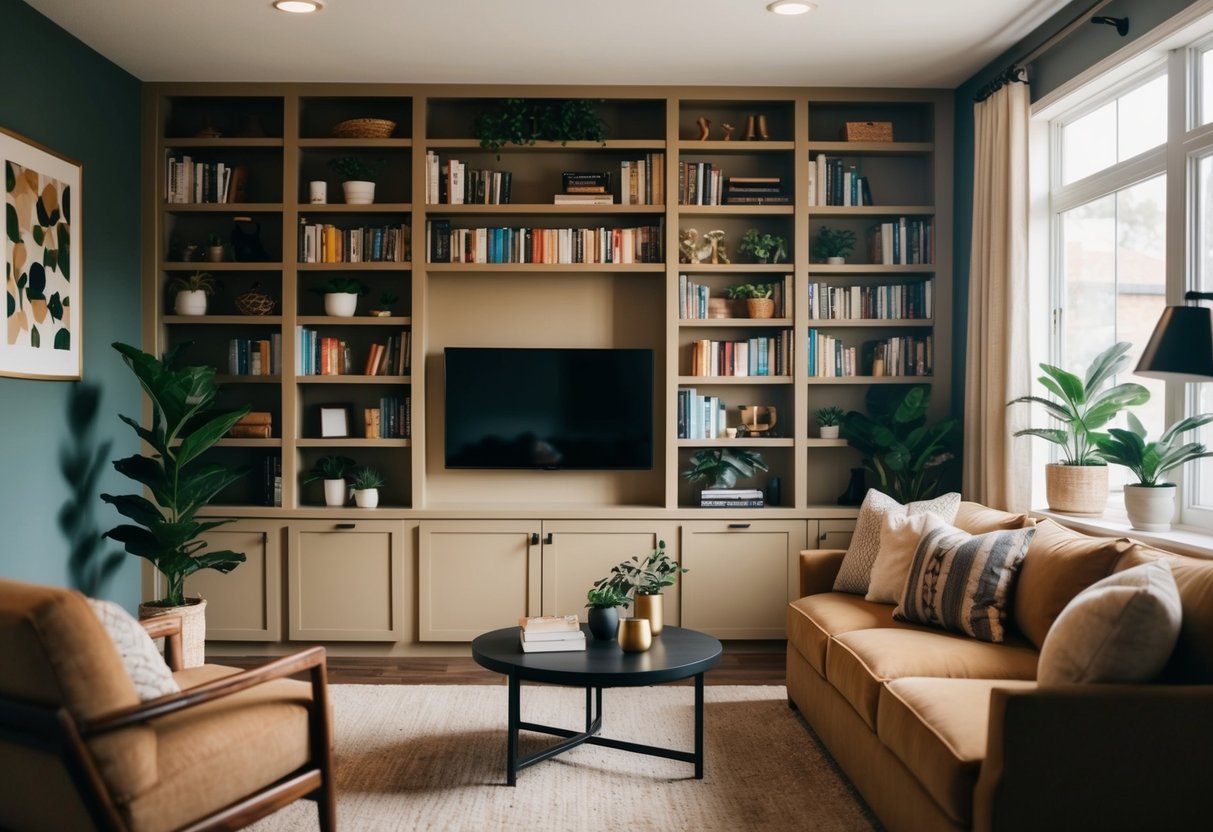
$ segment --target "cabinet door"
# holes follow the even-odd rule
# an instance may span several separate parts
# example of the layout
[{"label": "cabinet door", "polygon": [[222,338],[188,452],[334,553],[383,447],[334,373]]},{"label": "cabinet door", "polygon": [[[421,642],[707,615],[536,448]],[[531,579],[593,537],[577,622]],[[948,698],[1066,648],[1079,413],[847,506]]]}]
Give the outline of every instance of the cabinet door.
[{"label": "cabinet door", "polygon": [[819,528],[815,548],[826,549],[845,549],[849,547],[856,521],[854,518],[817,521]]},{"label": "cabinet door", "polygon": [[187,596],[200,596],[206,599],[207,639],[211,641],[277,641],[281,639],[281,544],[283,529],[281,522],[257,520],[240,520],[206,533],[207,551],[228,550],[245,553],[246,561],[227,574],[206,568],[192,575],[184,582]]},{"label": "cabinet door", "polygon": [[[667,521],[544,521],[543,526],[544,541],[542,560],[543,565],[542,614],[577,614],[586,621],[586,593],[596,581],[607,576],[613,566],[634,556],[645,557],[664,540],[669,556],[678,559],[677,524]],[[663,615],[666,623],[679,625],[679,583],[665,591]]]},{"label": "cabinet door", "polygon": [[405,617],[413,591],[412,569],[406,568],[406,550],[411,551],[412,531],[417,524],[390,520],[362,520],[354,521],[292,521],[288,547],[288,638],[297,641],[401,641],[409,636]]},{"label": "cabinet door", "polygon": [[689,522],[682,525],[682,563],[691,570],[683,576],[682,619],[684,625],[724,639],[781,639],[785,637],[786,608],[798,589],[799,552],[806,547],[807,525],[805,521],[747,521],[716,521]]},{"label": "cabinet door", "polygon": [[424,521],[419,524],[419,640],[424,641],[469,641],[484,632],[516,624],[519,617],[540,614],[541,556],[540,521]]}]

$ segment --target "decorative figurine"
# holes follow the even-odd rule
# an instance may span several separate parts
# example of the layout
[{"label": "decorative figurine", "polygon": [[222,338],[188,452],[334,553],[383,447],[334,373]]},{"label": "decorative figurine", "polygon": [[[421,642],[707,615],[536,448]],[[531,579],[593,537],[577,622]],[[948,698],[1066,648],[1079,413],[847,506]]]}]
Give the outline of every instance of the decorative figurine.
[{"label": "decorative figurine", "polygon": [[759,114],[757,117],[757,130],[759,139],[764,140],[769,140],[770,137],[768,133],[766,118],[764,114]]},{"label": "decorative figurine", "polygon": [[709,136],[711,121],[705,117],[701,117],[697,119],[696,123],[699,128],[700,132],[698,140],[703,141],[707,140]]},{"label": "decorative figurine", "polygon": [[[725,232],[722,230],[713,230],[705,233],[704,238],[710,246],[710,258],[706,261],[715,264],[728,264],[731,262],[728,257],[727,250],[724,240]],[[705,262],[701,258],[701,262]]]},{"label": "decorative figurine", "polygon": [[732,141],[732,134],[735,129],[734,125],[727,123],[722,123],[723,139],[725,141]]},{"label": "decorative figurine", "polygon": [[701,238],[697,229],[691,228],[679,231],[679,262],[691,264],[707,263],[714,264],[730,264],[724,240],[725,232],[721,230],[714,230],[706,232]]},{"label": "decorative figurine", "polygon": [[747,116],[744,136],[745,140],[753,140],[756,138],[755,123],[755,116],[752,115]]}]

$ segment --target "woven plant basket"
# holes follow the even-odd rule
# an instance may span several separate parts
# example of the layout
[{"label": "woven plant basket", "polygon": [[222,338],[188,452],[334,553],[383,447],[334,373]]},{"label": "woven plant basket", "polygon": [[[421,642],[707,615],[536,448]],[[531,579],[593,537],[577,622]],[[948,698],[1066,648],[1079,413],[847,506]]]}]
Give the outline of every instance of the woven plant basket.
[{"label": "woven plant basket", "polygon": [[254,285],[250,290],[237,296],[235,300],[235,306],[242,315],[253,316],[263,316],[273,314],[276,303],[273,297],[260,290],[258,285]]},{"label": "woven plant basket", "polygon": [[389,138],[396,125],[394,121],[384,119],[368,118],[346,120],[338,123],[332,129],[332,136],[339,138]]},{"label": "woven plant basket", "polygon": [[770,298],[747,298],[746,303],[747,313],[749,318],[773,318],[775,307],[774,300]]},{"label": "woven plant basket", "polygon": [[201,666],[205,661],[205,639],[206,629],[205,616],[206,600],[202,598],[187,598],[185,606],[173,607],[165,607],[141,602],[139,609],[139,619],[144,620],[164,616],[180,616],[182,620],[182,630],[181,634],[183,667],[187,668]]},{"label": "woven plant basket", "polygon": [[893,142],[893,131],[891,122],[846,122],[842,131],[842,139],[848,141]]},{"label": "woven plant basket", "polygon": [[1050,509],[1058,512],[1088,516],[1103,516],[1108,498],[1108,469],[1107,465],[1099,466],[1067,465],[1057,463],[1046,464],[1046,501]]}]

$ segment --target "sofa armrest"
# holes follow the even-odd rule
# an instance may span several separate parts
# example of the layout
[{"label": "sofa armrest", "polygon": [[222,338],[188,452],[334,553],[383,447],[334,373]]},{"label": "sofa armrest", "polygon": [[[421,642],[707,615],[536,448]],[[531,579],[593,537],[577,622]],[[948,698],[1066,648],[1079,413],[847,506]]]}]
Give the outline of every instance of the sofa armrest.
[{"label": "sofa armrest", "polygon": [[842,549],[816,549],[800,551],[800,584],[799,597],[832,591],[834,582],[846,551]]},{"label": "sofa armrest", "polygon": [[1140,829],[1178,829],[1203,827],[1208,822],[1207,805],[1195,797],[1207,790],[1209,749],[1213,746],[1213,721],[1207,717],[1213,707],[1213,686],[1117,685],[1091,684],[1032,690],[995,689],[991,696],[987,755],[981,769],[974,797],[974,829],[983,832],[1007,830]]}]

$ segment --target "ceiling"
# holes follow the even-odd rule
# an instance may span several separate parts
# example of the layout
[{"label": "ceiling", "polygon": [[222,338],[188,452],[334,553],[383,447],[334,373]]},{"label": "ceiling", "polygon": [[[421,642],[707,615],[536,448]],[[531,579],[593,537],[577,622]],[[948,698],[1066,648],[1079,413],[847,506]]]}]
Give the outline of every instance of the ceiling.
[{"label": "ceiling", "polygon": [[333,82],[639,84],[956,87],[1067,4],[1064,0],[819,0],[815,11],[794,18],[766,12],[766,0],[325,0],[324,10],[307,16],[274,11],[269,0],[26,0],[33,7],[138,78],[147,81],[328,81]]}]

